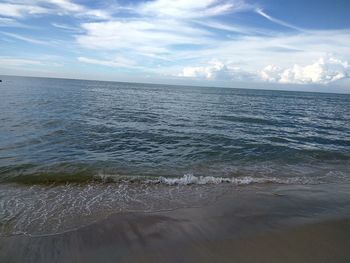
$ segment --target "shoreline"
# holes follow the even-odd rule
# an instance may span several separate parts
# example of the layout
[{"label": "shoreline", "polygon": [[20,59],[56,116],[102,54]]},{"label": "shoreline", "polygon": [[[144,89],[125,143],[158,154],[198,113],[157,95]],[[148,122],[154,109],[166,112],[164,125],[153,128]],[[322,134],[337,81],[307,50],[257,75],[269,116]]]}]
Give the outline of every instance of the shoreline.
[{"label": "shoreline", "polygon": [[223,185],[225,193],[212,203],[199,206],[185,207],[167,211],[113,213],[106,218],[74,230],[59,234],[32,237],[21,235],[0,238],[0,262],[165,262],[312,262],[346,262],[350,257],[350,252],[347,248],[350,243],[350,184],[325,184],[323,185],[254,185],[231,188]]}]

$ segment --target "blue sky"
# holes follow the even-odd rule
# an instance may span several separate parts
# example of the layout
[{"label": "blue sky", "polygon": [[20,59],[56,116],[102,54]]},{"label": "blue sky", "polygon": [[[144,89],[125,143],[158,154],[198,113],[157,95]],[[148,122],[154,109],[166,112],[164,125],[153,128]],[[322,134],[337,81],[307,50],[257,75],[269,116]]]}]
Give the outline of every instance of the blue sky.
[{"label": "blue sky", "polygon": [[249,83],[256,85],[279,85],[290,89],[291,85],[296,84],[326,91],[331,91],[337,87],[350,93],[350,1],[346,0],[293,0],[160,0],[136,1],[118,0],[96,1],[66,0],[0,0],[0,74],[59,77],[93,79],[182,84],[186,83],[231,86],[235,83]]}]

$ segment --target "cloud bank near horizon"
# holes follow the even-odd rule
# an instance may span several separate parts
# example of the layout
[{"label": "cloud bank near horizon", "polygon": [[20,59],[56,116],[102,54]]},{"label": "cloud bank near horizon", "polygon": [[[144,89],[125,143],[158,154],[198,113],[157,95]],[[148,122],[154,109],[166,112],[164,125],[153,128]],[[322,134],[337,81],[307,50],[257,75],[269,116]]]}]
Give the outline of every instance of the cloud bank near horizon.
[{"label": "cloud bank near horizon", "polygon": [[131,1],[97,3],[93,1],[80,2],[71,0],[4,0],[0,5],[0,36],[2,40],[0,56],[0,67],[18,70],[29,69],[39,72],[58,72],[62,75],[71,74],[72,69],[83,74],[98,72],[100,76],[112,76],[118,73],[127,76],[141,73],[151,77],[197,79],[211,81],[235,81],[302,84],[329,84],[350,77],[350,25],[345,24],[329,28],[317,28],[304,26],[311,21],[305,21],[303,25],[294,25],[295,21],[283,19],[284,10],[275,9],[274,15],[269,12],[269,7],[247,0],[169,0]]},{"label": "cloud bank near horizon", "polygon": [[181,77],[198,78],[203,78],[211,80],[216,79],[222,79],[240,81],[244,80],[263,81],[275,83],[296,84],[328,84],[335,81],[350,77],[350,66],[349,62],[341,60],[332,56],[327,56],[329,57],[319,59],[313,63],[308,65],[304,65],[294,64],[293,66],[285,68],[281,68],[275,65],[268,65],[261,70],[249,72],[239,67],[230,65],[217,60],[209,61],[207,66],[186,67],[177,75]]}]

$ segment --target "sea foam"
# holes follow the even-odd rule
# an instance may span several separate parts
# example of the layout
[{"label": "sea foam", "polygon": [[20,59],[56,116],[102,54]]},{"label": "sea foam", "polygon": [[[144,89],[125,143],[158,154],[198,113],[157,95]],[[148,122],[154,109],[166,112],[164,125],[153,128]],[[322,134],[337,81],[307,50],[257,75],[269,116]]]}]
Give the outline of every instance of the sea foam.
[{"label": "sea foam", "polygon": [[243,185],[265,183],[290,184],[303,184],[310,183],[310,179],[302,177],[287,178],[265,177],[260,177],[262,178],[256,177],[247,176],[241,177],[231,177],[233,178],[225,177],[203,176],[195,176],[192,174],[186,174],[182,177],[178,177],[172,178],[160,177],[156,179],[145,180],[146,183],[158,183],[168,185],[190,185],[194,184],[199,185],[214,184],[229,183],[237,185]]}]

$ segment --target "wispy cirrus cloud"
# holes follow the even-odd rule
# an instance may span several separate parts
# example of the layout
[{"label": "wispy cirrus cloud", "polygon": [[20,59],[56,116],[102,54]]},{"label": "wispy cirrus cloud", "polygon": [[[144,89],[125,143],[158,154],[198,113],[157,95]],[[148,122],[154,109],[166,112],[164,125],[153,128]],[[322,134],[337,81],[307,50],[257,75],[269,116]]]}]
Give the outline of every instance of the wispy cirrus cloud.
[{"label": "wispy cirrus cloud", "polygon": [[[341,57],[346,54],[350,54],[350,30],[307,30],[271,16],[261,8],[242,1],[224,1],[214,0],[185,2],[185,1],[154,0],[133,7],[133,12],[139,16],[109,21],[82,23],[84,33],[76,36],[77,42],[85,48],[97,50],[123,51],[127,54],[139,53],[165,59],[183,67],[178,76],[187,77],[196,77],[210,79],[224,78],[229,79],[235,75],[235,79],[258,80],[266,80],[259,74],[267,65],[276,64],[285,69],[290,67],[291,63],[297,65],[308,65],[313,61],[330,53],[334,53],[334,47],[337,46],[337,53]],[[296,30],[283,33],[268,29],[224,22],[218,18],[229,13],[236,13],[238,12],[251,12],[281,26]],[[308,81],[309,75],[302,79],[298,73],[295,78],[281,78],[277,82],[294,83],[327,83],[348,74],[339,74],[327,81],[321,77],[313,77]],[[103,65],[117,66],[112,59],[110,62],[104,61]],[[220,36],[216,30],[220,30]],[[163,72],[169,72],[165,68]],[[331,33],[332,38],[328,38]]]},{"label": "wispy cirrus cloud", "polygon": [[71,26],[66,24],[56,23],[54,22],[50,24],[52,25],[52,26],[57,28],[73,32],[78,33],[76,32],[81,32],[81,29],[78,27]]},{"label": "wispy cirrus cloud", "polygon": [[34,44],[44,45],[48,45],[48,42],[46,41],[40,40],[30,37],[23,36],[18,34],[5,32],[2,32],[3,35],[19,40],[27,42]]},{"label": "wispy cirrus cloud", "polygon": [[53,5],[55,5],[68,12],[81,12],[86,11],[86,8],[81,5],[73,3],[72,1],[68,0],[43,0],[38,2],[44,2],[49,3]]},{"label": "wispy cirrus cloud", "polygon": [[284,21],[273,17],[267,14],[263,9],[259,8],[258,8],[254,10],[256,11],[255,12],[265,18],[272,22],[283,26],[286,27],[299,31],[304,31],[306,30],[301,28]]},{"label": "wispy cirrus cloud", "polygon": [[24,24],[20,23],[16,20],[12,18],[4,17],[0,17],[0,27],[29,27],[25,25]]},{"label": "wispy cirrus cloud", "polygon": [[78,61],[89,64],[99,65],[111,67],[124,68],[133,68],[137,67],[135,61],[121,57],[118,57],[112,60],[99,59],[86,57],[77,57]]},{"label": "wispy cirrus cloud", "polygon": [[35,5],[28,5],[24,3],[22,4],[8,3],[4,2],[6,3],[0,3],[1,16],[5,17],[22,18],[26,16],[31,16],[36,15],[49,13],[51,11],[50,10],[44,7],[39,6]]},{"label": "wispy cirrus cloud", "polygon": [[0,8],[1,12],[0,16],[6,17],[10,17],[19,19],[23,19],[29,17],[43,15],[74,15],[84,17],[88,17],[100,19],[110,19],[111,17],[109,10],[91,9],[79,4],[77,4],[69,0],[34,0],[30,1],[22,0],[14,1],[8,0],[4,0],[4,2],[0,4]]},{"label": "wispy cirrus cloud", "polygon": [[226,13],[237,12],[250,9],[252,8],[252,5],[248,4],[244,1],[236,0],[235,1],[229,0],[224,1],[212,0],[195,0],[191,1],[181,0],[176,1],[166,0],[158,0],[154,1],[148,1],[144,3],[139,5],[134,8],[136,12],[144,16],[151,16],[163,18],[173,18],[192,19],[197,18],[218,16]]},{"label": "wispy cirrus cloud", "polygon": [[0,66],[8,67],[19,66],[37,65],[41,65],[41,62],[36,60],[19,58],[7,57],[1,57],[0,55]]},{"label": "wispy cirrus cloud", "polygon": [[9,56],[0,56],[0,67],[3,68],[15,67],[22,68],[32,69],[34,70],[35,68],[39,69],[47,69],[51,67],[56,68],[60,68],[64,66],[65,62],[60,56],[48,54],[42,54],[39,56],[33,55],[29,53],[27,55]]},{"label": "wispy cirrus cloud", "polygon": [[77,35],[76,39],[78,43],[85,47],[94,49],[113,50],[125,49],[131,51],[147,53],[147,52],[156,53],[154,54],[171,52],[172,46],[179,45],[200,45],[205,43],[209,33],[203,30],[192,27],[186,27],[183,22],[173,21],[157,21],[140,20],[136,21],[115,21],[91,23],[86,23],[82,24],[82,29],[85,30],[85,34]]},{"label": "wispy cirrus cloud", "polygon": [[129,7],[130,16],[122,19],[115,18],[110,21],[92,22],[82,23],[81,26],[85,33],[76,36],[77,42],[87,48],[96,49],[115,50],[124,49],[129,51],[140,52],[145,55],[156,56],[168,53],[172,53],[176,50],[186,49],[186,46],[197,48],[201,46],[205,46],[215,39],[215,33],[207,28],[214,25],[197,26],[204,20],[231,12],[239,12],[253,7],[242,1],[222,1],[218,0],[192,1],[182,1],[158,0],[146,2]]}]

